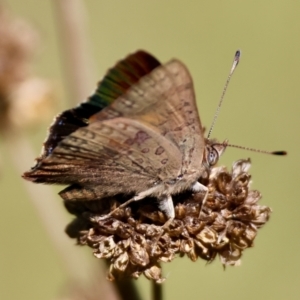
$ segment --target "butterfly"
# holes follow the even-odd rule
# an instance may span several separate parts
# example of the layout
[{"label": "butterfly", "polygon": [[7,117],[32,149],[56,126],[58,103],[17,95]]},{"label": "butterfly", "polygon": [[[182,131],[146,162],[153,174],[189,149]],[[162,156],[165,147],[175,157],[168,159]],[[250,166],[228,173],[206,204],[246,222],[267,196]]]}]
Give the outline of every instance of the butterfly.
[{"label": "butterfly", "polygon": [[169,221],[175,218],[174,205],[171,197],[186,190],[207,193],[207,188],[198,181],[218,160],[226,147],[226,142],[222,143],[205,138],[197,108],[192,78],[186,66],[178,60],[174,59],[163,65],[156,58],[144,51],[137,51],[119,62],[111,69],[99,84],[95,93],[84,103],[57,116],[50,128],[41,154],[35,166],[29,171],[24,173],[23,177],[35,183],[64,184],[69,186],[59,193],[65,201],[94,201],[118,195],[132,195],[131,199],[125,202],[122,207],[132,202],[141,200],[149,196],[157,198],[159,207],[166,215]]}]

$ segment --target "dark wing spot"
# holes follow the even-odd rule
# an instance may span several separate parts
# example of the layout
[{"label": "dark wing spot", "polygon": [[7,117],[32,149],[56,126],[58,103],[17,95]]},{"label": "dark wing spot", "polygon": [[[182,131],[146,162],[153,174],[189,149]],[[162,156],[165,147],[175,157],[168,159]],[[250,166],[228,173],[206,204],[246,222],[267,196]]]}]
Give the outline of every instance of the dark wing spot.
[{"label": "dark wing spot", "polygon": [[162,164],[166,164],[168,160],[168,158],[166,158],[162,160],[161,161]]},{"label": "dark wing spot", "polygon": [[139,131],[136,133],[135,140],[138,144],[142,144],[144,142],[151,137],[145,132],[143,131]]},{"label": "dark wing spot", "polygon": [[125,144],[130,146],[134,144],[135,141],[133,141],[135,140],[130,138],[126,140],[125,143]]},{"label": "dark wing spot", "polygon": [[140,158],[136,160],[137,163],[142,164],[144,160],[141,158]]},{"label": "dark wing spot", "polygon": [[150,149],[149,148],[145,148],[140,151],[143,153],[148,153]]},{"label": "dark wing spot", "polygon": [[165,152],[165,149],[161,146],[160,146],[156,149],[155,153],[156,155],[160,155]]},{"label": "dark wing spot", "polygon": [[174,127],[173,131],[181,131],[183,128],[183,126],[179,126],[175,128]]}]

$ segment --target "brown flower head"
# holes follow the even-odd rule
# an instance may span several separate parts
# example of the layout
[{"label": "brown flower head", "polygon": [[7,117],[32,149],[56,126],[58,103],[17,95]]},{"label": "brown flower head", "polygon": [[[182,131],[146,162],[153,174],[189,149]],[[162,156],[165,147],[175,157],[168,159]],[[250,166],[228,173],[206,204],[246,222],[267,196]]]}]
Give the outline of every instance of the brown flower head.
[{"label": "brown flower head", "polygon": [[187,255],[193,262],[200,258],[210,262],[214,260],[218,254],[223,265],[239,265],[243,250],[252,246],[258,229],[267,222],[271,212],[270,208],[256,204],[261,197],[258,191],[250,190],[251,176],[247,173],[250,166],[250,159],[235,162],[230,173],[225,167],[216,167],[211,169],[209,178],[203,182],[209,189],[209,193],[205,203],[202,203],[204,195],[200,193],[195,194],[191,192],[178,195],[174,199],[176,217],[167,229],[161,227],[166,221],[164,214],[158,210],[156,201],[152,198],[137,202],[125,208],[117,210],[113,217],[102,220],[103,211],[111,212],[123,199],[103,199],[93,203],[85,202],[79,203],[65,202],[66,208],[76,217],[66,230],[70,237],[77,238],[79,244],[91,247],[96,257],[106,259],[110,264],[108,278],[113,280],[122,276],[129,276],[137,278],[142,274],[158,283],[164,281],[161,271],[160,262],[171,262],[176,256],[182,256]]}]

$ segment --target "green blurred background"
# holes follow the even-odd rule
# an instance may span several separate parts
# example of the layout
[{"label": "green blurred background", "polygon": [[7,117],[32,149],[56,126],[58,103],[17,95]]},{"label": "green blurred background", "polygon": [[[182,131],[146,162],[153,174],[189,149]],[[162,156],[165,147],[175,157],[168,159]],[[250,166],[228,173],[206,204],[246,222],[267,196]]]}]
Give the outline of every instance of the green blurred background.
[{"label": "green blurred background", "polygon": [[[263,195],[261,203],[270,206],[273,211],[270,222],[258,233],[254,248],[245,251],[241,267],[229,267],[224,271],[218,259],[207,267],[203,261],[193,263],[185,258],[176,260],[163,266],[164,274],[168,278],[164,285],[165,299],[299,299],[300,285],[300,239],[299,228],[300,198],[297,193],[300,171],[299,157],[300,143],[299,133],[300,95],[300,1],[281,1],[219,1],[153,1],[108,1],[90,0],[84,1],[88,26],[86,34],[90,41],[92,66],[96,75],[90,84],[91,90],[109,67],[129,53],[141,48],[147,50],[163,62],[175,57],[183,61],[188,67],[193,76],[201,119],[206,126],[210,125],[236,49],[242,49],[242,59],[229,88],[221,113],[212,135],[220,140],[228,138],[231,143],[267,150],[288,150],[288,157],[276,157],[228,148],[220,163],[229,166],[237,159],[251,157],[253,165],[250,172],[253,178],[253,187],[260,190]],[[0,186],[1,194],[0,299],[57,299],[69,280],[63,265],[42,224],[36,210],[29,201],[19,172],[15,171],[5,143],[0,140],[1,170]],[[41,47],[35,62],[35,74],[52,79],[61,86],[67,88],[65,67],[60,30],[54,1],[21,0],[7,0],[7,4],[14,13],[27,20],[38,29],[41,36]],[[35,154],[39,154],[46,129],[53,119],[49,118],[40,128],[28,131],[28,138],[34,142]],[[144,299],[150,299],[149,282],[141,277],[138,284]],[[67,107],[66,100],[71,94],[66,89],[62,91],[61,105],[57,112]],[[86,256],[92,256],[89,250],[73,246],[75,251],[86,252]],[[27,164],[28,168],[34,163],[30,160]],[[53,215],[53,224],[57,218]]]}]

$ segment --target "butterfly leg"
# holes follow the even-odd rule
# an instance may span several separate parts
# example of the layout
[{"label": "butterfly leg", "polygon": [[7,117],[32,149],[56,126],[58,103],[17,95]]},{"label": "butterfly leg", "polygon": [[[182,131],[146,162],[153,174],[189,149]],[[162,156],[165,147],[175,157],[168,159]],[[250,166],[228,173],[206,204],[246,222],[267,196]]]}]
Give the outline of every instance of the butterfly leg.
[{"label": "butterfly leg", "polygon": [[109,213],[105,215],[100,217],[99,219],[102,220],[106,219],[110,217],[120,209],[125,207],[129,205],[130,203],[141,200],[146,196],[141,197],[138,195],[128,200],[122,204],[120,205],[112,211]]},{"label": "butterfly leg", "polygon": [[[139,201],[145,198],[146,197],[151,195],[155,189],[155,187],[144,191],[138,194],[132,198],[128,200],[119,206],[109,213],[105,215],[100,217],[101,221],[102,220],[106,219],[110,217],[116,212],[120,209],[123,208],[136,201]],[[174,211],[174,207],[173,206],[173,211]],[[171,204],[173,205],[173,203]]]},{"label": "butterfly leg", "polygon": [[203,208],[206,202],[208,196],[208,192],[209,192],[208,188],[197,181],[197,182],[194,183],[191,188],[193,190],[191,191],[198,192],[205,192],[204,199],[203,197],[201,208],[199,214],[199,218],[203,210]]},{"label": "butterfly leg", "polygon": [[[165,213],[168,218],[168,219],[162,227],[163,231],[164,230],[168,229],[175,217],[175,211],[173,201],[171,196],[169,195],[168,195],[160,199],[159,200],[159,208]],[[163,232],[158,236],[157,242],[161,236],[162,236]]]},{"label": "butterfly leg", "polygon": [[158,199],[159,203],[159,206],[160,210],[164,212],[168,218],[168,219],[161,227],[162,230],[161,231],[155,239],[153,243],[152,248],[151,254],[154,255],[159,241],[163,234],[164,234],[165,230],[169,229],[170,224],[171,224],[175,217],[175,211],[173,201],[171,196],[170,195],[166,195],[161,198]]},{"label": "butterfly leg", "polygon": [[168,195],[159,199],[159,208],[166,214],[168,218],[173,220],[175,216],[175,213],[173,201],[171,196],[169,195]]}]

